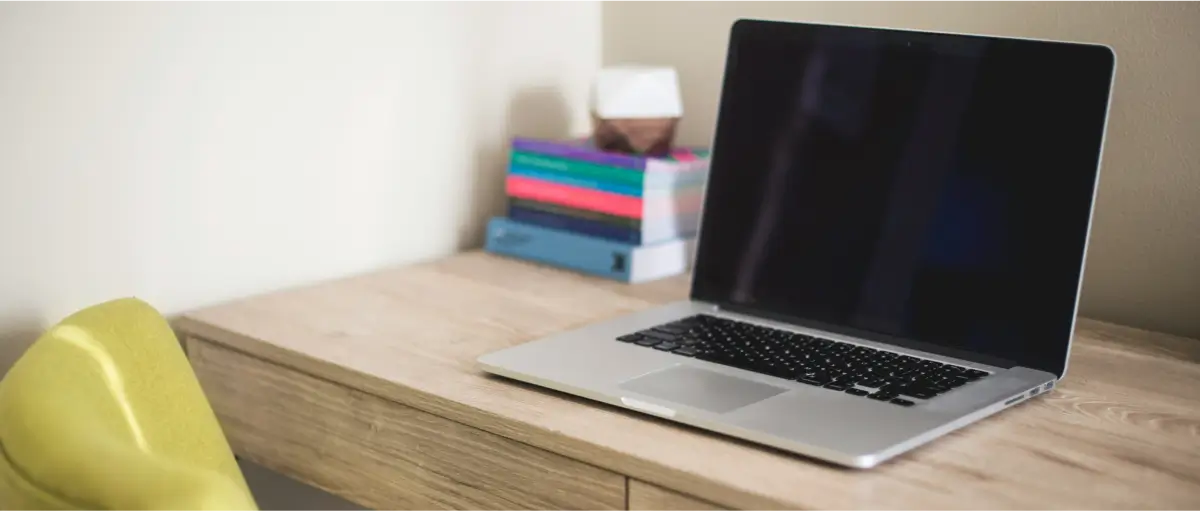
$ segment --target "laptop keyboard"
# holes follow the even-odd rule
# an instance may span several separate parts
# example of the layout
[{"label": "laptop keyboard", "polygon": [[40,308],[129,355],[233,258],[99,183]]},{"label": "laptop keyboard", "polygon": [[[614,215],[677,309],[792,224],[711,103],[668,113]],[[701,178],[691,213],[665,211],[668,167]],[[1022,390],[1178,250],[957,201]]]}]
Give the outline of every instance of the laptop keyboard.
[{"label": "laptop keyboard", "polygon": [[708,315],[697,315],[618,338],[619,341],[808,384],[901,406],[913,406],[917,400],[926,400],[987,376],[987,372],[842,342],[789,332]]}]

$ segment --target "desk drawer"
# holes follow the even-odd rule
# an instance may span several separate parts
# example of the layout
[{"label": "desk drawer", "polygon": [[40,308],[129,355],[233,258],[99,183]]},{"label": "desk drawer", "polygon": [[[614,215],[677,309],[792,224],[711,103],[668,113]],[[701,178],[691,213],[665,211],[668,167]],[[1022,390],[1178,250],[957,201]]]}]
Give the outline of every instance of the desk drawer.
[{"label": "desk drawer", "polygon": [[625,508],[625,477],[614,473],[311,376],[191,337],[187,345],[194,369],[235,451],[255,462],[358,503],[375,508],[608,509]]},{"label": "desk drawer", "polygon": [[720,506],[703,500],[636,479],[628,479],[628,509],[633,510],[689,510],[696,511],[725,509]]}]

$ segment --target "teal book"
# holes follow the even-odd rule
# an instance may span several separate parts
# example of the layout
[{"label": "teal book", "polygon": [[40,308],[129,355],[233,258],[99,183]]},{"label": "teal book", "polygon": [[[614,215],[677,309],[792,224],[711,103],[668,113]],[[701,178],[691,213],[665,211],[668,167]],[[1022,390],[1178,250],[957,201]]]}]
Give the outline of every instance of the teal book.
[{"label": "teal book", "polygon": [[702,186],[707,177],[708,165],[707,160],[699,160],[677,165],[663,165],[649,171],[619,167],[561,156],[532,153],[514,149],[510,157],[509,168],[511,173],[538,173],[540,179],[559,182],[577,181],[589,184],[588,188],[600,189],[599,186],[608,186],[619,189],[631,191],[635,190],[640,194],[650,191],[668,191],[674,189]]},{"label": "teal book", "polygon": [[677,239],[641,246],[526,224],[504,217],[494,217],[488,224],[485,249],[489,252],[630,283],[643,282],[680,274],[689,269],[694,250],[692,239]]}]

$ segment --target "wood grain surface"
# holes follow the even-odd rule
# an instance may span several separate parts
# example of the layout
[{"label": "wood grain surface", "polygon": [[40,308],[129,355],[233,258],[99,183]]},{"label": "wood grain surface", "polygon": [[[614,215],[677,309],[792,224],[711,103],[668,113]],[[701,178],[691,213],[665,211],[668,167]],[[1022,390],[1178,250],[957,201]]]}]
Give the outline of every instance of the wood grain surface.
[{"label": "wood grain surface", "polygon": [[[191,312],[177,322],[181,331],[372,396],[397,403],[719,505],[737,508],[1200,508],[1200,343],[1082,319],[1078,326],[1067,377],[1055,391],[959,431],[870,471],[844,469],[484,374],[473,363],[479,355],[559,331],[686,297],[687,281],[684,277],[631,286],[473,251],[437,261],[246,299]],[[250,426],[252,411],[219,402],[238,396],[232,390],[213,399],[226,415]],[[307,403],[303,396],[277,390],[271,399],[295,405]]]},{"label": "wood grain surface", "polygon": [[310,376],[193,338],[188,341],[190,355],[198,376],[235,450],[255,462],[363,505],[381,508],[439,509],[623,509],[626,505],[626,477],[580,462]]},{"label": "wood grain surface", "polygon": [[712,503],[704,501],[636,479],[629,479],[628,484],[628,510],[718,510],[723,508]]}]

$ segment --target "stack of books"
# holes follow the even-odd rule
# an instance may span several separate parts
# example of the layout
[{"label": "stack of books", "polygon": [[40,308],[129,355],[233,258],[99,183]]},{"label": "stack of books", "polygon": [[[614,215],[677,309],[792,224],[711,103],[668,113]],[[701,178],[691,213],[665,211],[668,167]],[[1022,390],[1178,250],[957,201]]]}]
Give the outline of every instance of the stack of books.
[{"label": "stack of books", "polygon": [[490,219],[485,246],[486,251],[629,282],[642,282],[685,272],[691,262],[709,161],[707,150],[678,149],[666,158],[643,157],[600,151],[586,142],[558,142],[519,138],[513,141],[506,187],[508,202],[507,215]]}]

